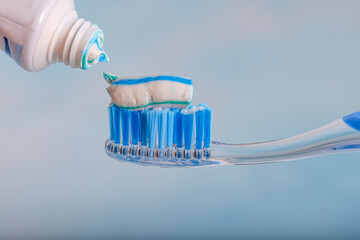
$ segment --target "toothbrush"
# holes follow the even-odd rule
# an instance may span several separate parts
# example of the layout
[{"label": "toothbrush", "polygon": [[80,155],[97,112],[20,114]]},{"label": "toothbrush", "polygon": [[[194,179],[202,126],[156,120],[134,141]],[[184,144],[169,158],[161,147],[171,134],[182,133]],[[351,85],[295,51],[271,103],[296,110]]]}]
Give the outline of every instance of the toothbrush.
[{"label": "toothbrush", "polygon": [[191,102],[193,92],[192,79],[166,75],[161,75],[130,78],[121,78],[108,73],[104,73],[104,78],[110,85],[107,89],[112,101],[108,109],[110,124],[110,138],[105,141],[105,151],[110,157],[120,160],[146,165],[154,165],[166,167],[187,167],[269,163],[286,161],[328,154],[355,151],[360,150],[360,112],[351,114],[317,129],[292,137],[267,142],[240,144],[229,144],[215,141],[211,141],[212,109],[204,104],[188,106]]},{"label": "toothbrush", "polygon": [[105,141],[105,151],[110,157],[120,160],[145,165],[153,165],[165,167],[190,167],[256,164],[280,162],[329,154],[357,151],[360,149],[360,112],[353,113],[324,126],[296,136],[267,142],[240,144],[229,144],[215,141],[211,141],[211,135],[212,109],[204,104],[188,107],[184,109],[168,108],[155,108],[139,110],[131,110],[111,104],[108,109],[110,124],[110,138]]}]

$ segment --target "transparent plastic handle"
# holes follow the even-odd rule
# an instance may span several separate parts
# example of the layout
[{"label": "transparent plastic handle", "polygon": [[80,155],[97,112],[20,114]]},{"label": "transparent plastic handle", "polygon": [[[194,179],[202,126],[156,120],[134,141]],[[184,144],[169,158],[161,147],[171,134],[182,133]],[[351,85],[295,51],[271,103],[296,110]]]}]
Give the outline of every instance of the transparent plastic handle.
[{"label": "transparent plastic handle", "polygon": [[243,144],[229,144],[212,141],[212,160],[224,161],[230,164],[257,164],[279,162],[311,157],[328,154],[344,152],[359,151],[360,149],[360,132],[351,126],[342,119],[340,119],[331,123],[319,128],[293,137],[266,142]]}]

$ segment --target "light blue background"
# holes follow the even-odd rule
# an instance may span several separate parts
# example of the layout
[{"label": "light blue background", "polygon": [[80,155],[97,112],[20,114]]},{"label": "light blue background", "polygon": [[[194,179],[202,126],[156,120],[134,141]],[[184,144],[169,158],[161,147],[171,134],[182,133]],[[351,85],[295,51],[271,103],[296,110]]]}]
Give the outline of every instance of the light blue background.
[{"label": "light blue background", "polygon": [[251,166],[236,166],[190,169],[166,169],[133,165],[116,161],[106,156],[103,146],[108,134],[107,106],[110,101],[105,89],[108,85],[102,78],[102,72],[106,71],[123,76],[155,74],[170,74],[187,76],[194,79],[194,103],[204,102],[214,107],[213,139],[235,143],[270,140],[294,135],[320,126],[346,114],[360,110],[360,1],[109,1],[91,1],[76,1],[78,15],[99,25],[105,33],[105,48],[110,56],[111,64],[101,64],[88,71],[74,70],[59,63],[39,73],[28,73],[21,69],[3,53],[0,58],[0,238],[118,238],[232,238],[245,237],[260,238],[303,237],[343,238],[360,237],[360,153],[327,156],[286,163]]}]

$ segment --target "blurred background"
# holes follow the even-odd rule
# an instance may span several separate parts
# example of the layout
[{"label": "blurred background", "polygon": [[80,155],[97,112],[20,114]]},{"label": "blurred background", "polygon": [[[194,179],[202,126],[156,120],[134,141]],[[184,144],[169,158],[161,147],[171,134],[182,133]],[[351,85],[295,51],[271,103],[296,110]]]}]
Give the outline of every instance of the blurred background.
[{"label": "blurred background", "polygon": [[109,136],[107,109],[110,99],[105,89],[107,84],[102,77],[102,72],[107,71],[123,77],[152,74],[171,74],[192,77],[194,85],[194,103],[204,102],[214,108],[213,139],[235,143],[263,141],[291,136],[320,126],[352,112],[359,111],[360,67],[360,1],[204,1],[165,1],[155,0],[101,1],[75,1],[79,16],[98,24],[105,33],[104,47],[110,57],[110,65],[100,64],[88,71],[76,70],[59,63],[39,73],[30,73],[23,70],[4,54],[0,56],[0,239],[47,239],[51,238],[102,239],[170,239],[287,238],[311,238],[343,239],[359,237],[360,205],[360,153],[326,156],[278,164],[247,166],[229,166],[192,169],[145,167],[113,160],[104,153],[104,141]]}]

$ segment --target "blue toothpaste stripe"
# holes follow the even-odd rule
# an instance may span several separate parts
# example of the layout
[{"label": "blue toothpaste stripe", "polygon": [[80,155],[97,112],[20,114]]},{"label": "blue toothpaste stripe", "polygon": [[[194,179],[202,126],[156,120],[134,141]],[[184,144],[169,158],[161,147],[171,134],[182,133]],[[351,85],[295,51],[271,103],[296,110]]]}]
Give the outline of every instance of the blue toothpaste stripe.
[{"label": "blue toothpaste stripe", "polygon": [[189,85],[192,85],[192,80],[190,79],[179,77],[174,76],[162,75],[163,76],[147,77],[136,79],[127,79],[115,80],[117,81],[113,82],[113,85],[132,85],[145,83],[162,80],[167,81],[177,82]]},{"label": "blue toothpaste stripe", "polygon": [[11,57],[11,54],[8,40],[5,36],[4,38],[5,46],[5,51],[7,55]]}]

